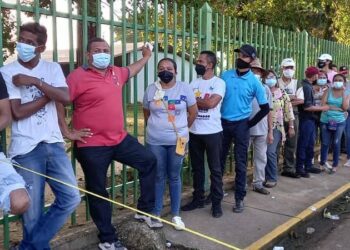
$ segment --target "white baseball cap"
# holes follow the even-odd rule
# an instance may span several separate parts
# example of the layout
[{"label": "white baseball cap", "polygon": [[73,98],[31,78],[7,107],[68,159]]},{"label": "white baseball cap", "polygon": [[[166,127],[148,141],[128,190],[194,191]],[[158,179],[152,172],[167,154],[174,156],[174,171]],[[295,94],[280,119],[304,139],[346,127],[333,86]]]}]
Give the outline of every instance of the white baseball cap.
[{"label": "white baseball cap", "polygon": [[318,59],[323,61],[326,60],[332,61],[332,56],[329,54],[322,54]]},{"label": "white baseball cap", "polygon": [[291,58],[286,58],[282,60],[281,67],[288,67],[292,66],[295,67],[295,65],[296,65],[294,60]]}]

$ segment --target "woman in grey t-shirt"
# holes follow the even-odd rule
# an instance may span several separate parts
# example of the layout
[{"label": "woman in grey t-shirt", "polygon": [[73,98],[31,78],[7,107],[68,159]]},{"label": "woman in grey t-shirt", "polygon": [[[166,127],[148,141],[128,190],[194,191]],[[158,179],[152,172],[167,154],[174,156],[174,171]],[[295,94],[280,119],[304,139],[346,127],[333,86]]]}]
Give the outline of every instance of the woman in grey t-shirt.
[{"label": "woman in grey t-shirt", "polygon": [[143,102],[145,121],[147,125],[146,130],[146,145],[155,155],[157,159],[157,171],[155,183],[155,208],[153,213],[160,217],[163,205],[163,196],[165,188],[166,178],[169,182],[169,186],[171,202],[172,222],[176,224],[175,229],[182,230],[185,226],[179,215],[181,198],[181,169],[184,156],[177,153],[176,146],[179,137],[188,142],[188,127],[190,127],[195,119],[197,114],[197,109],[196,100],[193,92],[187,83],[176,81],[177,66],[175,61],[166,57],[158,62],[158,76],[160,80],[148,86],[145,92]]}]

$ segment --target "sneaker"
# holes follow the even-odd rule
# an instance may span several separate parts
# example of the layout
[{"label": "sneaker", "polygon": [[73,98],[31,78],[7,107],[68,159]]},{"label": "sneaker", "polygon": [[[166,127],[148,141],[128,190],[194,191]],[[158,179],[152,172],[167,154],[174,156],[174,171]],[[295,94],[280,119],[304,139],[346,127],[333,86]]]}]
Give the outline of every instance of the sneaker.
[{"label": "sneaker", "polygon": [[262,187],[253,186],[253,191],[254,191],[261,194],[268,195],[271,193],[266,189]]},{"label": "sneaker", "polygon": [[115,247],[113,243],[105,242],[103,243],[99,243],[99,246],[98,244],[99,249],[104,250],[115,250]]},{"label": "sneaker", "polygon": [[287,171],[283,171],[281,174],[281,176],[293,178],[300,178],[300,174],[293,172]]},{"label": "sneaker", "polygon": [[141,222],[145,222],[151,229],[158,229],[163,227],[163,223],[159,220],[152,218],[151,217],[136,213],[134,217],[137,220]]},{"label": "sneaker", "polygon": [[218,204],[213,205],[215,204],[213,204],[211,209],[212,217],[216,218],[220,218],[223,214],[222,207],[221,209],[221,205],[220,203]]},{"label": "sneaker", "polygon": [[316,167],[311,167],[305,171],[309,172],[307,173],[320,174],[321,173],[321,169]]},{"label": "sneaker", "polygon": [[118,240],[115,242],[114,243],[115,250],[127,250],[127,248],[123,246],[121,242]]},{"label": "sneaker", "polygon": [[322,168],[328,172],[329,174],[332,170],[332,166],[327,162],[324,163],[326,164],[320,165],[320,168]]},{"label": "sneaker", "polygon": [[243,212],[244,209],[244,205],[243,200],[236,200],[235,205],[234,209],[233,207],[233,212],[235,213],[239,213]]},{"label": "sneaker", "polygon": [[264,187],[268,188],[272,188],[276,186],[277,184],[277,182],[271,181],[265,181],[263,184]]},{"label": "sneaker", "polygon": [[181,210],[184,211],[191,211],[198,208],[203,208],[204,206],[204,200],[193,199],[192,201],[185,205],[181,207]]},{"label": "sneaker", "polygon": [[346,163],[343,165],[346,167],[350,167],[350,159],[348,159]]},{"label": "sneaker", "polygon": [[172,219],[172,223],[176,224],[175,225],[174,228],[177,230],[183,230],[185,227],[185,225],[181,218],[182,217],[176,216],[175,215]]}]

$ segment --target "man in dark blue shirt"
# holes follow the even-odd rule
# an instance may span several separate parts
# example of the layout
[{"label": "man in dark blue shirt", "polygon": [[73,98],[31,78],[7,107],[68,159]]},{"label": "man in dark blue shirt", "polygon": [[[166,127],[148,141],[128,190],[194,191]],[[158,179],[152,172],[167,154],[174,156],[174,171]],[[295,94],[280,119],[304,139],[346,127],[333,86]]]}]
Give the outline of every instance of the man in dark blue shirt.
[{"label": "man in dark blue shirt", "polygon": [[325,111],[329,109],[328,105],[322,106],[316,106],[314,97],[312,84],[317,81],[318,77],[319,71],[316,67],[308,67],[305,72],[306,80],[305,78],[302,82],[304,97],[304,104],[298,106],[299,112],[299,132],[297,145],[296,162],[296,173],[305,178],[309,178],[311,172],[316,174],[321,172],[321,170],[312,166],[312,160],[314,157],[314,147],[316,136],[316,121],[317,117],[314,112],[321,111]]}]

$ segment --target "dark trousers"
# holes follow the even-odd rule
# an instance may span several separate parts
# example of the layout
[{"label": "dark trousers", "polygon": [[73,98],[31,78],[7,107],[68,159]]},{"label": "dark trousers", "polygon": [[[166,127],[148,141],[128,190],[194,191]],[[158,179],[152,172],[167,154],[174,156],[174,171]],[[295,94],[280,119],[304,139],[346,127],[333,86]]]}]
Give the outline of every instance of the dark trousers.
[{"label": "dark trousers", "polygon": [[[154,208],[155,196],[155,181],[156,159],[152,152],[147,149],[136,140],[138,139],[128,135],[120,144],[113,146],[97,146],[76,148],[76,152],[77,158],[81,165],[85,176],[86,188],[89,191],[105,197],[109,197],[106,187],[107,171],[109,166],[113,160],[126,164],[138,170],[140,182],[140,196],[138,200],[137,208],[145,212],[152,212]],[[117,238],[111,219],[112,215],[112,208],[110,202],[101,199],[88,194],[89,206],[91,216],[99,231],[99,238],[101,242],[114,242]]]},{"label": "dark trousers", "polygon": [[299,122],[299,132],[297,146],[296,172],[299,173],[303,173],[307,172],[310,167],[312,167],[312,160],[314,156],[314,148],[316,136],[316,124],[315,120],[310,118],[311,119],[300,119]]},{"label": "dark trousers", "polygon": [[[286,137],[286,140],[284,144],[284,154],[283,171],[288,172],[295,172],[295,156],[297,144],[298,133],[299,121],[298,116],[299,115],[295,114],[294,127],[295,132],[295,136],[291,137],[290,138],[288,134]],[[285,123],[285,131],[287,132],[289,128],[289,123]]]},{"label": "dark trousers", "polygon": [[190,133],[189,148],[192,169],[193,179],[193,199],[200,200],[204,199],[205,168],[204,161],[204,153],[206,153],[210,174],[211,185],[210,188],[212,203],[220,203],[223,197],[223,185],[221,168],[220,159],[222,148],[222,143],[223,133],[219,131],[219,133],[203,135],[196,134]]},{"label": "dark trousers", "polygon": [[223,133],[223,144],[221,162],[222,169],[222,173],[224,173],[225,165],[227,156],[232,142],[234,143],[234,150],[235,172],[235,200],[243,200],[246,194],[246,182],[247,162],[247,158],[249,143],[250,134],[249,133],[248,119],[232,122],[222,119]]}]

